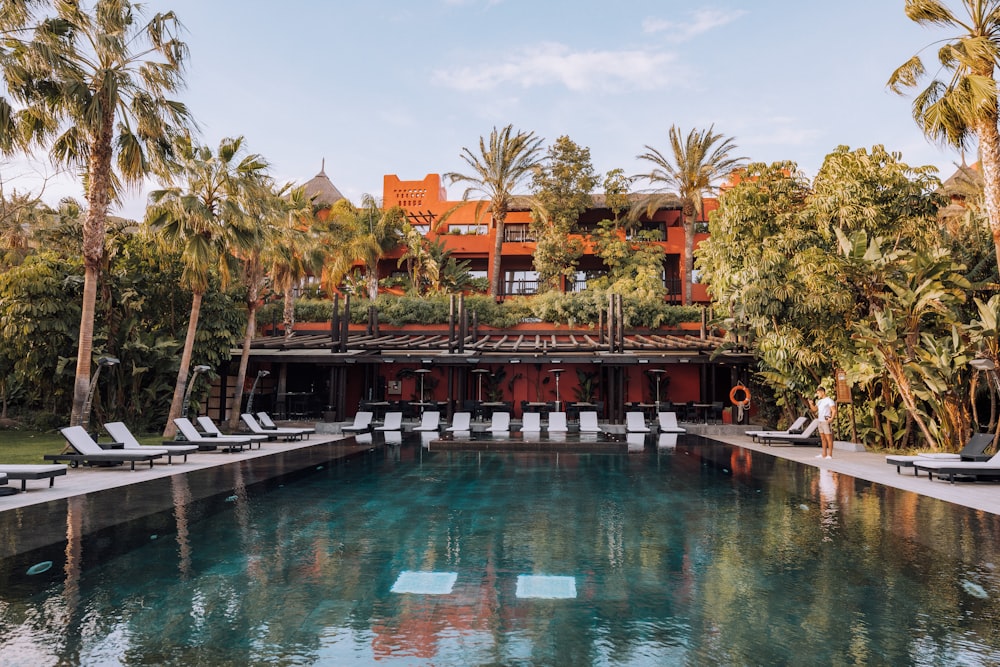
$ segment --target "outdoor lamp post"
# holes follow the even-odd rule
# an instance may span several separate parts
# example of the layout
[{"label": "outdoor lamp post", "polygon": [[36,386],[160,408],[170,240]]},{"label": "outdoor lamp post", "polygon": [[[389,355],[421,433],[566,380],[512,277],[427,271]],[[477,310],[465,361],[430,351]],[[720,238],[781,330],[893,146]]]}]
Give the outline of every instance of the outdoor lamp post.
[{"label": "outdoor lamp post", "polygon": [[556,412],[561,412],[561,400],[560,387],[559,383],[560,375],[567,369],[563,368],[557,368],[547,371],[555,375],[556,385]]},{"label": "outdoor lamp post", "polygon": [[663,376],[667,371],[664,369],[650,369],[649,373],[655,374],[655,403],[657,411],[659,413],[660,399],[660,383]]},{"label": "outdoor lamp post", "polygon": [[269,375],[269,371],[263,369],[258,371],[254,382],[252,386],[250,394],[248,398],[246,412],[252,414],[252,406],[255,393],[260,379]]},{"label": "outdoor lamp post", "polygon": [[92,403],[98,384],[98,379],[103,368],[118,365],[120,360],[114,357],[102,357],[97,360],[97,367],[90,381],[88,392],[83,410],[82,420],[82,425],[86,430],[89,426]]},{"label": "outdoor lamp post", "polygon": [[432,371],[429,369],[421,368],[414,371],[420,378],[420,408],[421,414],[423,413],[425,408],[424,403],[425,403],[424,390],[424,376]]},{"label": "outdoor lamp post", "polygon": [[483,375],[491,373],[489,369],[482,368],[471,371],[478,376],[477,400],[481,403],[483,399],[482,398]]},{"label": "outdoor lamp post", "polygon": [[198,365],[193,368],[192,371],[187,380],[182,404],[181,417],[187,417],[190,399],[196,377],[198,375],[212,370],[212,367],[207,365]]}]

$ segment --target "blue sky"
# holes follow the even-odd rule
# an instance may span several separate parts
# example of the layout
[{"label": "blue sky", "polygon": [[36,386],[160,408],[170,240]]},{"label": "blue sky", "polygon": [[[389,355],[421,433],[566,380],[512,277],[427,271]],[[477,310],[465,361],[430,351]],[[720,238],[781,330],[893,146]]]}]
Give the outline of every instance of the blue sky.
[{"label": "blue sky", "polygon": [[[465,170],[458,154],[492,129],[509,123],[552,141],[562,134],[591,149],[593,164],[601,174],[615,167],[635,175],[646,168],[636,157],[647,144],[666,152],[668,127],[708,128],[735,138],[739,154],[758,161],[793,160],[811,177],[834,147],[884,145],[912,165],[935,164],[947,178],[961,157],[927,142],[911,121],[910,100],[887,91],[885,84],[894,67],[948,34],[924,29],[905,18],[902,0],[842,0],[834,3],[793,0],[706,2],[698,0],[541,1],[511,0],[360,0],[353,2],[308,0],[153,0],[146,5],[152,11],[175,10],[185,27],[191,52],[187,88],[181,95],[201,125],[201,140],[213,146],[224,136],[245,135],[249,148],[266,156],[278,181],[304,182],[317,173],[324,157],[328,176],[346,196],[356,201],[366,192],[381,196],[383,173],[419,180],[427,173]],[[120,213],[141,218],[143,197],[127,202]],[[77,186],[50,187],[51,199]],[[931,66],[935,60],[934,48],[921,52]],[[458,199],[462,191],[455,185],[448,193]]]}]

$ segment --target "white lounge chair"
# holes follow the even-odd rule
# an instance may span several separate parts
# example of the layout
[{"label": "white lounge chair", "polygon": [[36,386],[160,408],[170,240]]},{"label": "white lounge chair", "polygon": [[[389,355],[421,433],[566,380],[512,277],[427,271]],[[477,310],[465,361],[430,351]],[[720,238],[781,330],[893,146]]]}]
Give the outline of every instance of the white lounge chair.
[{"label": "white lounge chair", "polygon": [[541,431],[541,414],[536,412],[528,412],[523,414],[521,432],[524,433],[537,433]]},{"label": "white lounge chair", "polygon": [[135,462],[148,462],[151,469],[155,460],[168,455],[166,450],[156,449],[140,452],[121,449],[113,450],[103,449],[82,426],[72,426],[61,429],[62,434],[77,453],[70,453],[50,455],[44,455],[44,459],[57,462],[63,460],[68,461],[75,466],[81,463],[117,463],[130,462],[131,470],[135,471]]},{"label": "white lounge chair", "polygon": [[681,433],[686,433],[686,429],[678,425],[676,413],[672,411],[667,412],[662,412],[658,413],[658,417],[659,429],[661,433],[672,433],[676,434]]},{"label": "white lounge chair", "polygon": [[914,462],[915,474],[919,475],[919,471],[924,471],[928,473],[929,478],[933,480],[935,474],[940,478],[948,478],[951,483],[955,482],[956,477],[972,477],[977,478],[981,476],[994,477],[1000,477],[1000,452],[992,456],[989,460],[980,462],[968,461],[931,460],[925,462]]},{"label": "white lounge chair", "polygon": [[373,412],[369,411],[358,411],[355,416],[353,423],[342,427],[342,432],[347,433],[356,433],[368,431],[372,428]]},{"label": "white lounge chair", "polygon": [[[223,433],[208,415],[197,416],[197,422],[206,436],[213,437],[226,437],[227,434]],[[248,438],[258,443],[276,438],[276,436],[272,434],[261,435],[239,434],[238,437],[243,437]]]},{"label": "white lounge chair", "polygon": [[183,461],[187,462],[187,455],[198,451],[198,446],[194,444],[187,445],[183,444],[176,444],[153,446],[142,445],[123,422],[110,422],[103,426],[115,442],[121,442],[125,450],[139,450],[144,451],[161,449],[168,451],[168,463],[171,456],[183,456]]},{"label": "white lounge chair", "polygon": [[565,412],[551,412],[548,414],[547,433],[563,433],[568,432],[567,420],[567,416]]},{"label": "white lounge chair", "polygon": [[773,430],[754,430],[746,431],[745,435],[750,436],[755,442],[762,436],[777,436],[801,433],[803,429],[808,421],[808,417],[804,416],[799,416],[785,431]]},{"label": "white lounge chair", "polygon": [[579,414],[580,433],[602,433],[603,431],[598,423],[598,415],[596,411],[581,411]]},{"label": "white lounge chair", "polygon": [[628,453],[639,453],[644,451],[645,447],[645,441],[646,435],[642,432],[627,432],[626,435],[627,449]]},{"label": "white lounge chair", "polygon": [[250,430],[253,436],[279,437],[287,441],[301,439],[305,437],[310,430],[293,427],[276,427],[272,429],[264,429],[250,413],[241,413],[241,420]]},{"label": "white lounge chair", "polygon": [[300,431],[306,436],[315,432],[315,428],[303,427],[278,427],[266,412],[257,412],[257,420],[262,427],[267,430],[272,430],[282,428],[295,428]]},{"label": "white lounge chair", "polygon": [[447,427],[445,430],[449,432],[463,431],[467,432],[471,430],[471,418],[472,416],[470,412],[457,412],[453,414],[451,426]]},{"label": "white lounge chair", "polygon": [[209,437],[198,432],[193,423],[189,419],[181,417],[173,420],[184,440],[198,446],[199,450],[212,450],[218,448],[231,451],[240,450],[247,448],[252,448],[253,442],[250,438],[233,436]]},{"label": "white lounge chair", "polygon": [[386,412],[382,425],[373,429],[376,431],[402,431],[402,412],[397,411]]},{"label": "white lounge chair", "polygon": [[886,463],[896,466],[898,475],[903,467],[914,467],[914,474],[918,476],[919,472],[915,467],[916,462],[949,461],[957,462],[962,461],[976,462],[976,461],[987,461],[990,457],[984,453],[993,443],[994,437],[993,433],[977,433],[972,435],[961,451],[957,453],[922,453],[915,455],[886,455]]},{"label": "white lounge chair", "polygon": [[508,412],[498,411],[493,413],[490,426],[486,430],[487,432],[496,433],[508,433],[510,430],[510,413]]},{"label": "white lounge chair", "polygon": [[642,412],[635,411],[626,413],[626,433],[647,433],[651,431],[646,424],[645,418]]},{"label": "white lounge chair", "polygon": [[0,464],[0,475],[4,475],[7,480],[21,480],[21,491],[26,491],[26,481],[31,480],[48,479],[50,489],[54,484],[54,478],[57,476],[65,475],[67,471],[67,466],[63,464]]},{"label": "white lounge chair", "polygon": [[438,431],[440,427],[440,411],[425,411],[422,416],[420,424],[412,430],[419,432],[428,431]]},{"label": "white lounge chair", "polygon": [[814,419],[803,431],[801,434],[789,434],[767,435],[759,436],[759,441],[768,446],[774,442],[781,442],[796,445],[816,445],[820,444],[820,435],[816,433],[820,419]]}]

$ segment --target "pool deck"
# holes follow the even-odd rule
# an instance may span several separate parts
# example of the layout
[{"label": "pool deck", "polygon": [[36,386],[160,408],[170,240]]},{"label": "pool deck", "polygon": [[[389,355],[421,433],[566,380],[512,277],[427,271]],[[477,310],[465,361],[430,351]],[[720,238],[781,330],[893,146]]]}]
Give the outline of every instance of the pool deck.
[{"label": "pool deck", "polygon": [[[136,471],[130,471],[127,466],[108,468],[70,468],[66,475],[56,478],[54,486],[50,488],[47,480],[28,481],[27,491],[0,498],[0,512],[15,510],[23,507],[107,489],[142,483],[151,480],[248,459],[271,456],[296,449],[336,442],[338,455],[347,456],[373,448],[372,444],[355,444],[349,435],[316,433],[308,440],[293,442],[265,442],[260,449],[235,453],[201,452],[191,455],[186,463],[158,464],[151,469],[146,465],[137,465]],[[855,477],[859,479],[913,492],[982,511],[1000,515],[1000,482],[958,482],[953,484],[942,480],[914,476],[912,467],[898,474],[895,467],[886,464],[884,454],[848,450],[854,447],[848,443],[839,443],[832,460],[817,459],[818,447],[811,446],[765,445],[752,442],[750,437],[739,435],[712,434],[704,437]],[[19,487],[21,483],[14,481],[9,485]]]}]

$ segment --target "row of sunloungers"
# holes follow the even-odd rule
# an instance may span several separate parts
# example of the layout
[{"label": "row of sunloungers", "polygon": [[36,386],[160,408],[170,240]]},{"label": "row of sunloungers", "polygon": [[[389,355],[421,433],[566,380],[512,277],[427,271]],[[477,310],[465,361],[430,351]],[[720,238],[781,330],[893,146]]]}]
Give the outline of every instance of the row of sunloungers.
[{"label": "row of sunloungers", "polygon": [[[371,430],[384,432],[403,430],[402,412],[387,412],[381,425],[376,425],[373,420],[374,416],[371,411],[358,411],[352,424],[341,427],[343,433],[363,433]],[[523,413],[520,432],[569,432],[566,412],[549,412],[547,421],[543,425],[541,413]],[[579,432],[584,433],[601,433],[606,431],[600,426],[597,411],[581,411],[579,415]],[[509,412],[498,411],[493,413],[490,423],[484,430],[488,432],[499,433],[509,432],[511,427],[511,416]],[[652,431],[641,412],[628,412],[626,416],[626,432],[631,433],[647,433]],[[412,430],[419,432],[441,431],[440,411],[425,411],[422,416],[420,424]],[[468,412],[455,412],[450,425],[443,429],[447,432],[463,432],[472,430],[472,414]],[[683,433],[687,430],[679,426],[674,412],[659,413],[658,421],[659,431],[665,433]]]},{"label": "row of sunloungers", "polygon": [[12,479],[22,480],[22,492],[27,480],[48,479],[52,487],[55,476],[66,475],[67,465],[57,463],[64,460],[74,467],[83,464],[115,464],[130,463],[130,470],[135,470],[136,463],[148,463],[151,468],[154,462],[165,457],[170,465],[177,456],[186,462],[188,455],[195,452],[216,450],[237,451],[249,448],[255,443],[260,447],[260,442],[279,438],[287,440],[300,439],[316,431],[310,428],[280,428],[264,415],[271,428],[265,428],[253,415],[243,414],[243,421],[251,430],[251,434],[224,435],[209,417],[201,417],[197,420],[203,431],[198,430],[190,420],[183,418],[174,420],[183,439],[150,446],[141,444],[123,422],[105,423],[105,429],[114,441],[114,448],[104,449],[81,425],[60,429],[72,450],[57,454],[44,455],[44,459],[54,463],[41,465],[0,465],[1,485]]}]

